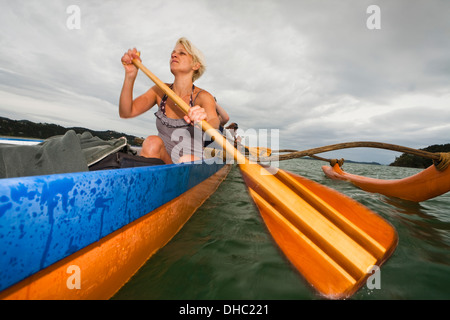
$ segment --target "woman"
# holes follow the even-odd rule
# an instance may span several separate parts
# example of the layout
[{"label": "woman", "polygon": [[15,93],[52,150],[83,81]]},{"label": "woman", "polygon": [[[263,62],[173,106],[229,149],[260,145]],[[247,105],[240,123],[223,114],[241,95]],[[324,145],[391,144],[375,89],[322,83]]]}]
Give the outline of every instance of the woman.
[{"label": "woman", "polygon": [[189,114],[185,115],[163,91],[155,85],[144,94],[133,100],[133,87],[138,71],[131,61],[136,58],[140,59],[136,49],[131,49],[123,55],[121,60],[125,70],[125,78],[119,102],[119,114],[121,118],[132,118],[144,113],[158,103],[158,110],[155,114],[158,136],[150,136],[145,139],[140,156],[162,159],[166,164],[198,160],[202,158],[203,150],[203,135],[200,129],[192,124],[205,120],[216,129],[219,127],[219,120],[216,111],[216,105],[213,96],[208,92],[196,87],[193,83],[205,72],[205,64],[201,52],[185,38],[180,38],[176,43],[175,47],[171,54],[170,63],[170,69],[175,78],[170,88],[190,106]]}]

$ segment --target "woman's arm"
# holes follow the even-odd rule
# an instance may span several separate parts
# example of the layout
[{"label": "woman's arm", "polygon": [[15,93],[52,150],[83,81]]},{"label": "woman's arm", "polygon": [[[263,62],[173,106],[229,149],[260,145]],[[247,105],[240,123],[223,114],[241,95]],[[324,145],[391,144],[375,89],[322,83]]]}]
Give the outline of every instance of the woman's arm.
[{"label": "woman's arm", "polygon": [[145,93],[134,100],[132,96],[132,84],[126,83],[127,80],[125,80],[122,90],[120,98],[119,107],[119,114],[121,118],[132,118],[137,116],[147,111],[153,107],[157,102],[157,94],[155,90],[158,88],[153,87]]},{"label": "woman's arm", "polygon": [[119,116],[122,118],[130,118],[135,117],[147,111],[156,104],[156,97],[155,86],[142,95],[134,100],[133,99],[133,93],[134,83],[139,69],[131,61],[136,58],[140,60],[137,50],[134,48],[125,53],[121,60],[125,70],[125,77],[119,101]]}]

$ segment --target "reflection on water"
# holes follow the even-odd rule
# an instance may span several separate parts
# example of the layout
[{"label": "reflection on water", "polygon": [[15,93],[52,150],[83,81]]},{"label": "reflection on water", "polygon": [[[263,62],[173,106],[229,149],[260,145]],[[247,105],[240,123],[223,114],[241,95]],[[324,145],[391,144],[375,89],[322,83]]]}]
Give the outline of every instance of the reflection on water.
[{"label": "reflection on water", "polygon": [[[142,269],[117,293],[114,299],[320,299],[287,260],[273,241],[248,194],[238,168],[234,167],[218,190],[197,212],[173,240],[146,263]],[[364,286],[354,295],[352,299],[450,299],[450,193],[421,203],[416,203],[365,192],[347,182],[330,180],[321,171],[322,161],[295,159],[281,162],[280,167],[337,190],[358,201],[389,221],[398,230],[399,244],[393,255],[381,268],[381,289],[369,289]],[[420,170],[415,169],[347,163],[343,166],[347,172],[381,179],[398,179],[415,174]]]}]

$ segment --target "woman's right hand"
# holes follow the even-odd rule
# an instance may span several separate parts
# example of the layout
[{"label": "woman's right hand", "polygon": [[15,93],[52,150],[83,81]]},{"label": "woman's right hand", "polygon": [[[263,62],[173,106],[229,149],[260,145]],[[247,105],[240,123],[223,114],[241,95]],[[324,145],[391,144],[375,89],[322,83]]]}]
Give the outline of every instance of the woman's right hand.
[{"label": "woman's right hand", "polygon": [[141,61],[139,54],[139,53],[136,48],[132,48],[134,49],[130,49],[122,56],[121,61],[124,67],[127,76],[137,77],[138,69],[132,62],[133,59],[138,59]]}]

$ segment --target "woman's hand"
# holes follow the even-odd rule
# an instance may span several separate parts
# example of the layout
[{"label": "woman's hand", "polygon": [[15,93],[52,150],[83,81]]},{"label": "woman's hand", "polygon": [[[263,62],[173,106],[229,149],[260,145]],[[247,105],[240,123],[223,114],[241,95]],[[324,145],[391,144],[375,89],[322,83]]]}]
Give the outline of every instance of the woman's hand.
[{"label": "woman's hand", "polygon": [[130,49],[122,56],[121,61],[125,69],[126,74],[127,76],[136,77],[138,72],[138,69],[132,62],[133,59],[138,59],[141,61],[139,54],[139,53],[136,48],[132,48],[134,49]]},{"label": "woman's hand", "polygon": [[207,119],[207,114],[204,108],[201,107],[197,105],[195,106],[190,108],[188,112],[188,115],[184,116],[184,120],[188,123],[190,123],[194,124],[198,122],[200,122]]}]

